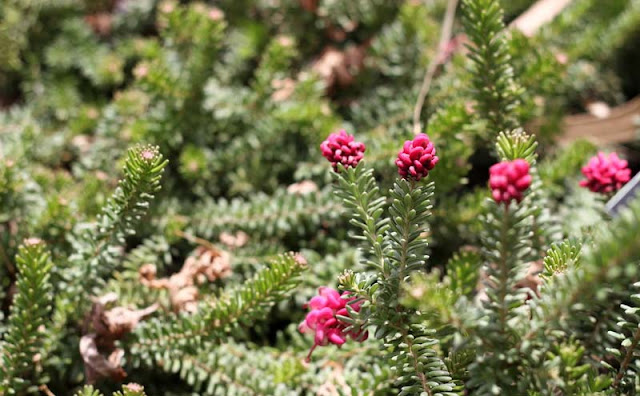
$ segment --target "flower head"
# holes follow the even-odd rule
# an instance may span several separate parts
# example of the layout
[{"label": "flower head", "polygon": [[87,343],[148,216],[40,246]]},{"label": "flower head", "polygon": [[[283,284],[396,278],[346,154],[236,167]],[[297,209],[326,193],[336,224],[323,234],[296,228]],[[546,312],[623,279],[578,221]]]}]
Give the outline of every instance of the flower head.
[{"label": "flower head", "polygon": [[523,192],[528,189],[531,184],[532,178],[529,172],[529,163],[523,159],[516,159],[512,161],[503,161],[494,165],[490,169],[490,174],[489,185],[492,191],[492,197],[498,203],[504,203],[508,205],[512,199],[520,202],[523,198]]},{"label": "flower head", "polygon": [[411,179],[418,181],[422,178],[427,176],[437,163],[439,159],[436,155],[436,150],[429,138],[426,134],[420,132],[412,141],[406,141],[401,149],[395,162],[398,168],[398,172],[400,176],[406,179]]},{"label": "flower head", "polygon": [[587,165],[582,168],[582,173],[587,179],[580,181],[580,186],[588,188],[592,191],[604,194],[608,194],[619,190],[624,184],[630,180],[631,176],[631,171],[628,167],[627,161],[620,159],[615,152],[607,155],[599,151],[598,155],[591,158]]},{"label": "flower head", "polygon": [[[339,320],[336,315],[348,317],[349,313],[346,307],[349,302],[355,299],[355,297],[347,297],[349,293],[344,291],[341,296],[338,291],[327,287],[320,287],[318,295],[313,297],[307,305],[311,310],[307,315],[305,319],[299,326],[299,331],[302,333],[314,332],[314,343],[307,357],[308,361],[314,349],[318,346],[324,346],[330,343],[340,346],[346,342],[348,336],[357,341],[364,341],[368,336],[367,331],[357,330],[346,331],[345,329],[350,325]],[[349,304],[354,311],[359,312],[362,304],[359,300],[353,303]]]},{"label": "flower head", "polygon": [[363,143],[355,141],[353,135],[348,134],[343,130],[338,131],[340,132],[330,134],[326,140],[320,146],[323,156],[330,161],[335,171],[337,171],[338,162],[345,167],[354,167],[362,160],[366,148]]},{"label": "flower head", "polygon": [[158,158],[159,154],[159,149],[157,146],[149,145],[140,145],[135,147],[135,151],[138,155],[139,159],[147,163],[151,163]]}]

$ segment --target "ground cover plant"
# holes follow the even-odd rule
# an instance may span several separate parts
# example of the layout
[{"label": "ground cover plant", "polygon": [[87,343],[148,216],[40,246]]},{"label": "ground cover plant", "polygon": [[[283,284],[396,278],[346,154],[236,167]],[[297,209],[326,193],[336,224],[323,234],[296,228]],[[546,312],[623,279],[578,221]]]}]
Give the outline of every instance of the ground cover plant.
[{"label": "ground cover plant", "polygon": [[637,74],[640,1],[575,0],[532,32],[510,23],[534,1],[462,0],[351,0],[90,1],[8,0],[0,8],[0,394],[153,395],[631,395],[639,393],[640,199],[632,200],[616,213],[605,211],[606,202],[633,178],[638,162],[633,143],[623,147],[578,140],[560,147],[564,116],[623,103],[640,92]]}]

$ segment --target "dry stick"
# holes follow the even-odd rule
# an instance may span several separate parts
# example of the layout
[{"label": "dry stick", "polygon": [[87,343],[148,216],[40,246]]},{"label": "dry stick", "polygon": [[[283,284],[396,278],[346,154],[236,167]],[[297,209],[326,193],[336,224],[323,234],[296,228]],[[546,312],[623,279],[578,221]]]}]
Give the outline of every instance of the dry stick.
[{"label": "dry stick", "polygon": [[413,133],[417,135],[421,129],[420,119],[423,106],[431,86],[431,84],[439,65],[443,64],[445,61],[443,57],[446,47],[452,37],[452,31],[458,0],[448,0],[447,9],[444,16],[437,52],[435,57],[431,59],[423,80],[422,85],[413,112]]},{"label": "dry stick", "polygon": [[[423,106],[430,89],[432,81],[439,66],[445,62],[442,58],[446,44],[451,40],[452,29],[458,0],[449,0],[443,23],[437,55],[431,61],[425,74],[413,113],[413,130],[414,134],[420,133],[421,126],[420,119]],[[553,19],[574,0],[539,0],[512,22],[509,27],[519,30],[526,36],[533,36],[539,28]]]},{"label": "dry stick", "polygon": [[188,241],[207,248],[212,251],[218,254],[221,252],[212,242],[184,232],[180,230],[175,230],[174,234]]},{"label": "dry stick", "polygon": [[534,4],[511,23],[510,27],[521,31],[525,36],[530,37],[534,35],[538,31],[540,27],[554,19],[560,12],[570,4],[574,0],[539,0]]},{"label": "dry stick", "polygon": [[46,396],[54,396],[56,395],[52,392],[51,391],[46,384],[41,384],[38,389],[44,393],[45,393]]}]

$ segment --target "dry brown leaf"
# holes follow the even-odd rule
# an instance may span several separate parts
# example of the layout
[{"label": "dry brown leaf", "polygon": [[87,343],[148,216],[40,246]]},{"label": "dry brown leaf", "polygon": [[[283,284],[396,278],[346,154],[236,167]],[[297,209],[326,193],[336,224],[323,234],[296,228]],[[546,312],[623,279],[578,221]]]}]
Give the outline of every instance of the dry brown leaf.
[{"label": "dry brown leaf", "polygon": [[539,292],[538,289],[542,282],[541,278],[539,276],[543,269],[543,262],[540,260],[529,263],[526,276],[516,284],[520,288],[528,288],[532,290],[535,294],[539,296]]},{"label": "dry brown leaf", "polygon": [[230,265],[231,257],[228,252],[220,250],[215,251],[211,249],[201,247],[196,250],[197,260],[197,265],[194,270],[197,273],[201,273],[205,275],[208,281],[212,282],[218,279],[225,278],[231,275],[231,269]]},{"label": "dry brown leaf", "polygon": [[132,392],[142,392],[144,391],[144,387],[142,385],[135,383],[131,383],[124,385],[124,388],[129,391]]},{"label": "dry brown leaf", "polygon": [[556,60],[559,64],[566,65],[567,65],[569,61],[569,58],[567,54],[563,52],[558,52],[554,55]]},{"label": "dry brown leaf", "polygon": [[108,293],[102,296],[94,298],[92,308],[87,318],[91,330],[81,338],[79,348],[85,365],[86,381],[91,384],[103,378],[109,378],[115,381],[121,381],[126,377],[126,373],[120,366],[120,362],[124,354],[123,350],[115,348],[115,342],[134,329],[141,320],[157,310],[159,305],[155,304],[140,310],[121,307],[106,309],[107,305],[115,303],[117,299],[116,293]]},{"label": "dry brown leaf", "polygon": [[144,281],[150,281],[155,280],[157,273],[157,269],[155,265],[153,264],[148,263],[141,266],[138,272],[139,272],[140,279],[144,284]]},{"label": "dry brown leaf", "polygon": [[295,90],[296,84],[294,80],[290,78],[286,78],[280,79],[273,80],[271,84],[274,91],[271,95],[271,99],[276,102],[281,102],[286,100],[291,97],[291,96]]},{"label": "dry brown leaf", "polygon": [[465,34],[458,34],[450,39],[444,46],[444,47],[439,49],[437,63],[442,64],[446,64],[452,56],[456,53],[461,52],[461,50],[465,49],[465,45],[469,40]]},{"label": "dry brown leaf", "polygon": [[[537,295],[539,295],[538,288],[542,282],[539,275],[543,269],[543,265],[542,261],[536,261],[528,263],[527,274],[515,285],[519,288],[529,288]],[[487,300],[486,288],[485,284],[488,278],[485,271],[481,269],[476,289],[477,293],[474,300],[477,304]]]},{"label": "dry brown leaf", "polygon": [[336,88],[350,86],[354,81],[355,77],[363,67],[367,44],[359,46],[349,46],[343,52],[332,46],[326,47],[316,61],[312,64],[311,69],[318,74],[324,80],[327,91],[332,91]]},{"label": "dry brown leaf", "polygon": [[299,0],[300,3],[302,7],[303,8],[308,11],[314,13],[317,11],[319,0]]},{"label": "dry brown leaf", "polygon": [[140,279],[141,283],[146,286],[159,289],[168,289],[173,309],[177,312],[183,311],[190,312],[194,312],[197,307],[198,294],[195,285],[203,283],[207,281],[211,282],[223,278],[228,277],[231,273],[231,267],[230,265],[231,257],[229,253],[218,249],[203,247],[198,247],[193,254],[186,259],[181,270],[167,278],[155,279],[156,271],[155,266],[148,264],[141,267],[139,271]]},{"label": "dry brown leaf", "polygon": [[132,309],[124,307],[116,307],[107,310],[105,306],[117,302],[117,295],[114,293],[108,293],[100,297],[93,299],[93,303],[91,311],[89,315],[89,322],[93,331],[96,335],[98,344],[107,349],[112,349],[115,341],[120,339],[126,334],[132,331],[142,319],[152,314],[158,309],[158,305],[154,304],[144,309]]},{"label": "dry brown leaf", "polygon": [[124,350],[116,349],[111,352],[108,358],[101,354],[98,349],[95,334],[90,334],[82,337],[79,344],[80,351],[85,367],[86,383],[92,384],[101,379],[108,378],[114,381],[121,381],[128,375],[120,365],[120,361],[124,354]]},{"label": "dry brown leaf", "polygon": [[608,104],[602,101],[594,101],[586,103],[586,108],[589,113],[599,119],[603,119],[609,117],[611,114],[611,109]]},{"label": "dry brown leaf", "polygon": [[133,74],[137,79],[141,79],[145,77],[149,74],[150,68],[150,67],[149,63],[145,62],[141,62],[136,65],[133,70]]},{"label": "dry brown leaf", "polygon": [[294,259],[300,266],[305,267],[308,265],[308,262],[306,258],[300,253],[296,252],[290,252],[293,254],[294,258]]},{"label": "dry brown leaf", "polygon": [[345,41],[347,39],[348,35],[351,31],[355,30],[358,24],[356,21],[350,21],[346,25],[342,26],[337,26],[327,21],[327,26],[325,31],[326,36],[332,41],[340,43]]},{"label": "dry brown leaf", "polygon": [[91,148],[93,141],[93,140],[90,136],[86,135],[78,135],[74,137],[73,137],[71,141],[71,143],[79,152],[84,154],[88,152]]},{"label": "dry brown leaf", "polygon": [[344,389],[348,388],[344,375],[344,367],[339,363],[334,362],[330,362],[326,365],[329,370],[328,380],[319,387],[317,391],[316,395],[321,396],[335,396],[340,395],[339,389]]},{"label": "dry brown leaf", "polygon": [[510,23],[510,28],[514,28],[522,32],[525,36],[530,37],[537,33],[538,30],[544,25],[552,20],[564,10],[573,0],[539,0],[528,9],[514,20]]},{"label": "dry brown leaf", "polygon": [[211,20],[215,21],[219,21],[224,19],[225,15],[223,11],[218,8],[214,7],[211,7],[208,12],[208,16]]},{"label": "dry brown leaf", "polygon": [[243,246],[247,243],[249,239],[249,235],[242,231],[238,231],[235,235],[225,232],[221,233],[219,238],[221,243],[225,245],[230,249],[238,248]]},{"label": "dry brown leaf", "polygon": [[177,5],[177,2],[174,0],[167,0],[163,1],[159,4],[158,9],[163,13],[169,13],[173,12]]},{"label": "dry brown leaf", "polygon": [[284,35],[280,35],[276,37],[276,39],[277,43],[284,47],[292,47],[295,43],[292,37],[290,36]]},{"label": "dry brown leaf", "polygon": [[292,184],[287,187],[287,192],[291,194],[295,194],[304,195],[314,192],[318,190],[317,184],[309,180],[305,180],[300,182]]},{"label": "dry brown leaf", "polygon": [[158,308],[158,304],[154,304],[146,308],[137,310],[121,307],[116,307],[105,312],[104,315],[104,322],[108,331],[108,334],[116,339],[120,339],[126,334],[132,331],[138,324],[141,320],[155,312]]},{"label": "dry brown leaf", "polygon": [[193,313],[197,311],[197,304],[199,293],[197,287],[193,286],[188,286],[183,288],[177,289],[175,291],[170,293],[171,301],[172,305],[176,311],[181,312],[186,312]]},{"label": "dry brown leaf", "polygon": [[94,14],[85,16],[85,21],[92,29],[95,33],[101,36],[107,36],[111,33],[112,29],[112,25],[113,19],[111,13],[105,12],[100,12]]},{"label": "dry brown leaf", "polygon": [[99,297],[93,297],[92,300],[94,304],[105,305],[109,305],[107,304],[115,303],[117,300],[118,296],[115,292],[111,292]]},{"label": "dry brown leaf", "polygon": [[24,240],[23,243],[26,245],[33,246],[42,243],[42,240],[38,238],[34,237],[32,237]]}]

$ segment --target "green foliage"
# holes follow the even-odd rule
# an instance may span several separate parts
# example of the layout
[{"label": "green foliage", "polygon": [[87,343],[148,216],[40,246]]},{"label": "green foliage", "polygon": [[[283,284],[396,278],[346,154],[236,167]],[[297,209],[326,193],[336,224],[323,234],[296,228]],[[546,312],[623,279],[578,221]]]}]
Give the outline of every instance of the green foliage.
[{"label": "green foliage", "polygon": [[476,288],[479,276],[479,268],[481,260],[480,254],[469,251],[464,251],[454,255],[446,264],[447,271],[447,275],[444,282],[449,284],[450,290],[459,298],[463,296],[471,296]]},{"label": "green foliage", "polygon": [[433,332],[426,329],[420,325],[414,325],[399,329],[397,333],[393,334],[386,338],[385,346],[390,348],[394,351],[388,357],[392,363],[392,368],[397,376],[396,382],[401,388],[400,395],[423,394],[438,396],[454,396],[456,387],[446,366],[435,350],[435,346],[438,342],[433,336]]},{"label": "green foliage", "polygon": [[431,337],[432,331],[419,324],[408,325],[402,312],[395,313],[401,284],[411,272],[424,267],[427,247],[424,237],[426,220],[430,213],[434,185],[430,184],[425,187],[415,187],[414,182],[399,180],[390,193],[392,201],[389,211],[389,230],[386,234],[388,252],[383,269],[383,281],[379,297],[377,319],[378,326],[384,326],[381,319],[390,320],[398,325],[386,325],[386,346],[392,348],[391,361],[396,363],[397,382],[401,387],[401,394],[414,394],[421,392],[433,395],[453,395],[454,385],[444,363],[433,348],[438,343],[437,339]]},{"label": "green foliage", "polygon": [[116,396],[145,396],[144,388],[141,385],[133,383],[132,383],[125,385],[122,387],[122,391],[115,392],[113,395]]},{"label": "green foliage", "polygon": [[[616,331],[610,330],[607,334],[621,343],[619,348],[610,348],[608,351],[614,356],[618,366],[617,370],[608,362],[602,362],[605,366],[615,371],[617,371],[612,385],[619,394],[631,394],[636,391],[637,375],[638,366],[636,360],[638,344],[640,341],[640,331],[639,329],[640,319],[637,314],[638,310],[637,305],[640,295],[635,293],[630,295],[630,303],[621,305],[623,315],[616,324]],[[640,287],[640,283],[637,282],[632,285],[634,290]]]},{"label": "green foliage", "polygon": [[540,254],[549,247],[552,241],[556,240],[562,236],[559,227],[557,219],[554,219],[550,210],[551,202],[539,174],[538,169],[536,149],[538,144],[534,136],[527,135],[524,131],[518,129],[507,133],[500,133],[497,140],[497,149],[499,157],[503,160],[513,160],[519,158],[525,159],[529,163],[532,180],[530,188],[531,192],[527,199],[527,203],[532,206],[533,223],[532,228],[533,233],[532,248]]},{"label": "green foliage", "polygon": [[488,122],[488,128],[491,133],[509,130],[519,126],[518,120],[513,116],[519,105],[521,92],[514,78],[514,73],[504,30],[503,13],[497,0],[468,0],[463,2],[463,23],[467,34],[472,44],[469,48],[470,54],[475,103],[480,116]]},{"label": "green foliage", "polygon": [[101,396],[102,394],[97,390],[93,388],[93,386],[88,385],[81,388],[83,389],[79,391],[74,395],[77,396]]},{"label": "green foliage", "polygon": [[[637,233],[637,219],[640,214],[639,202],[635,202],[633,206],[612,223],[598,235],[593,243],[594,247],[584,255],[580,266],[561,277],[554,277],[552,283],[548,285],[549,299],[541,299],[540,308],[553,310],[545,314],[546,320],[556,321],[560,318],[559,314],[575,308],[577,301],[602,300],[618,287],[628,288],[636,272],[633,264],[637,259],[638,254],[633,247],[639,237]],[[594,286],[604,281],[608,282],[610,286],[608,290],[600,291]],[[548,315],[548,313],[556,313],[556,315]],[[626,248],[618,249],[621,245]]]},{"label": "green foliage", "polygon": [[163,362],[163,367],[168,371],[177,373],[198,391],[208,395],[221,395],[231,393],[242,395],[271,395],[294,394],[296,389],[292,386],[297,381],[296,377],[304,374],[306,370],[299,361],[292,357],[279,354],[275,351],[262,351],[255,349],[248,349],[234,343],[229,343],[220,345],[205,344],[201,351],[192,355],[184,354],[169,356],[171,360]]},{"label": "green foliage", "polygon": [[543,277],[548,278],[565,272],[578,266],[581,250],[581,244],[571,240],[558,244],[554,244],[547,252],[543,262],[544,268]]},{"label": "green foliage", "polygon": [[160,179],[167,162],[154,146],[138,146],[128,150],[124,166],[124,177],[120,182],[113,195],[104,208],[97,220],[96,224],[89,229],[81,231],[74,242],[76,253],[70,257],[71,265],[64,276],[69,281],[69,288],[65,291],[77,304],[90,293],[98,292],[94,288],[100,287],[103,283],[104,276],[108,276],[118,262],[120,254],[118,247],[123,245],[127,236],[134,235],[136,227],[148,210],[155,193],[160,189]]},{"label": "green foliage", "polygon": [[38,383],[33,383],[33,376],[36,371],[44,337],[44,328],[51,309],[52,291],[50,276],[52,265],[49,254],[41,240],[26,240],[19,250],[16,260],[17,269],[19,274],[16,283],[16,290],[11,308],[11,313],[8,319],[8,329],[0,345],[0,353],[2,364],[0,371],[0,393],[5,394],[17,394]]},{"label": "green foliage", "polygon": [[595,153],[595,148],[593,144],[584,140],[580,140],[573,143],[569,146],[556,153],[554,157],[548,159],[540,164],[539,169],[540,175],[546,191],[553,196],[560,196],[565,193],[567,181],[575,181],[575,176],[583,165],[584,158]]},{"label": "green foliage", "polygon": [[[580,266],[571,266],[566,272],[551,278],[541,289],[541,299],[532,306],[532,319],[530,328],[523,339],[528,340],[524,353],[535,346],[539,348],[550,348],[553,344],[552,340],[559,339],[570,333],[588,347],[602,354],[610,343],[606,341],[608,329],[614,327],[614,333],[618,333],[619,328],[616,323],[619,295],[630,294],[632,285],[636,282],[637,274],[635,267],[638,253],[627,245],[637,243],[637,227],[636,223],[640,210],[637,200],[629,209],[607,227],[606,231],[598,235],[591,248],[582,257]],[[607,288],[599,288],[594,285],[606,283]],[[614,320],[609,320],[610,315],[614,316]],[[568,254],[567,263],[572,258]]]},{"label": "green foliage", "polygon": [[354,238],[368,240],[371,246],[372,259],[367,260],[366,264],[379,271],[385,271],[384,236],[388,227],[388,220],[382,218],[386,199],[380,195],[379,188],[373,176],[373,171],[359,164],[354,168],[341,169],[341,173],[334,173],[341,187],[335,192],[344,202],[345,206],[353,212],[355,217],[349,222],[362,230],[362,236],[354,236]]},{"label": "green foliage", "polygon": [[217,202],[207,200],[194,209],[194,221],[192,225],[196,234],[207,239],[214,238],[224,231],[231,232],[241,230],[246,232],[253,237],[268,240],[274,238],[282,239],[299,238],[317,231],[323,222],[330,221],[334,222],[342,217],[343,211],[342,205],[333,198],[331,192],[323,191],[300,194],[292,192],[281,191],[273,195],[257,194],[249,200],[221,200]]},{"label": "green foliage", "polygon": [[149,306],[160,299],[160,291],[149,287],[140,287],[140,277],[139,270],[143,265],[153,263],[159,272],[164,272],[172,264],[172,260],[169,242],[164,237],[158,236],[153,236],[146,239],[135,248],[129,252],[123,261],[122,270],[113,272],[113,278],[105,285],[104,290],[110,292],[115,292],[119,297],[119,303],[127,305]]},{"label": "green foliage", "polygon": [[399,293],[400,283],[406,279],[409,273],[424,267],[427,256],[426,251],[427,244],[424,237],[427,232],[426,221],[430,214],[434,185],[430,184],[425,187],[415,187],[415,182],[402,179],[397,182],[390,194],[392,201],[389,211],[389,230],[386,234],[388,254],[383,271],[388,289],[383,289],[382,296],[384,303],[389,304],[392,309],[395,304],[394,300]]},{"label": "green foliage", "polygon": [[433,114],[429,120],[426,132],[438,145],[438,155],[442,158],[438,165],[431,174],[434,182],[438,187],[435,193],[442,196],[466,183],[466,177],[470,167],[469,161],[472,151],[469,141],[476,132],[477,125],[463,103],[454,102]]},{"label": "green foliage", "polygon": [[[29,46],[29,36],[30,30],[36,27],[41,10],[62,8],[71,3],[66,1],[34,0],[20,1],[11,1],[4,2],[0,8],[0,44],[1,54],[0,63],[4,72],[16,71],[23,63],[20,56],[22,52]],[[0,84],[6,83],[2,77]]]},{"label": "green foliage", "polygon": [[537,156],[536,153],[537,143],[535,137],[528,135],[521,130],[513,130],[515,131],[504,132],[500,133],[497,138],[497,142],[496,146],[498,154],[501,160],[506,160],[511,161],[519,158],[524,159],[531,165],[535,165]]},{"label": "green foliage", "polygon": [[582,363],[584,360],[585,348],[576,342],[569,341],[561,343],[553,348],[548,354],[545,364],[549,368],[553,367],[557,373],[556,378],[555,385],[559,391],[569,394],[587,395],[588,394],[601,394],[610,389],[612,380],[603,375],[598,375],[598,371],[588,364]]},{"label": "green foliage", "polygon": [[198,313],[190,316],[182,315],[169,322],[154,320],[138,328],[134,337],[129,343],[129,347],[134,354],[136,361],[142,360],[149,363],[169,360],[174,350],[196,352],[204,341],[218,343],[222,341],[239,326],[248,324],[263,317],[274,304],[282,299],[299,283],[299,276],[306,268],[306,264],[301,256],[289,254],[279,258],[257,273],[253,279],[244,283],[241,287],[220,297],[213,303],[200,305]]},{"label": "green foliage", "polygon": [[48,47],[45,53],[45,58],[48,65],[62,71],[68,71],[74,68],[78,68],[84,77],[91,81],[97,87],[107,87],[121,84],[124,78],[123,67],[123,59],[116,54],[106,45],[99,42],[88,25],[82,20],[78,18],[65,21],[62,27],[62,35]]},{"label": "green foliage", "polygon": [[[113,396],[145,396],[144,388],[138,384],[130,383],[122,387],[122,391],[113,392]],[[74,396],[100,396],[103,394],[101,392],[93,388],[93,386],[87,385],[77,392]]]},{"label": "green foliage", "polygon": [[[491,201],[485,222],[486,226],[485,234],[482,236],[483,244],[486,299],[483,305],[483,317],[478,321],[476,330],[479,341],[479,353],[475,363],[471,367],[471,375],[470,386],[477,386],[480,393],[510,392],[518,392],[517,375],[516,367],[509,361],[514,358],[510,354],[517,340],[510,323],[523,313],[521,309],[524,302],[526,293],[516,285],[524,277],[525,265],[531,253],[531,231],[529,226],[532,214],[530,208],[526,206],[518,208],[498,205]],[[488,358],[499,350],[504,352],[492,358]]]},{"label": "green foliage", "polygon": [[384,340],[384,346],[389,352],[388,358],[393,364],[392,369],[396,377],[395,383],[400,389],[400,394],[454,395],[455,387],[445,365],[434,348],[439,342],[433,336],[433,331],[420,324],[411,324],[411,312],[402,308],[399,298],[402,284],[408,279],[409,274],[424,267],[426,254],[425,223],[430,214],[433,183],[424,187],[416,185],[416,181],[398,180],[389,194],[391,204],[388,209],[388,217],[383,217],[385,198],[379,195],[379,189],[370,169],[366,169],[360,162],[357,167],[346,169],[340,166],[340,172],[335,174],[339,184],[338,195],[343,198],[345,205],[355,211],[356,216],[351,223],[361,229],[363,233],[354,238],[368,242],[372,257],[364,262],[375,271],[376,276],[360,281],[351,273],[345,273],[341,279],[341,285],[367,302],[358,316],[358,322],[350,320],[354,328],[374,325],[376,329],[375,337]]}]

